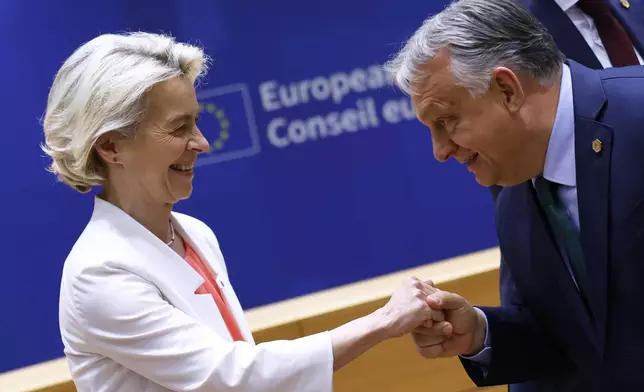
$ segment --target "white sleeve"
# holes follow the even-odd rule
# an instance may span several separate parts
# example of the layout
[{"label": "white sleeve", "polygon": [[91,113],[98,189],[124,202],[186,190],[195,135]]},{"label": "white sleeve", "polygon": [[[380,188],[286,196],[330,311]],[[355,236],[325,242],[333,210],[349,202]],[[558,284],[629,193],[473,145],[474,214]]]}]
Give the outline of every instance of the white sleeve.
[{"label": "white sleeve", "polygon": [[332,392],[333,362],[332,345],[327,332],[288,341],[273,341],[255,346],[244,342],[231,343],[222,339],[217,333],[166,302],[153,284],[130,271],[105,265],[85,269],[73,283],[73,301],[86,350],[110,358],[125,367],[172,391],[317,392]]}]

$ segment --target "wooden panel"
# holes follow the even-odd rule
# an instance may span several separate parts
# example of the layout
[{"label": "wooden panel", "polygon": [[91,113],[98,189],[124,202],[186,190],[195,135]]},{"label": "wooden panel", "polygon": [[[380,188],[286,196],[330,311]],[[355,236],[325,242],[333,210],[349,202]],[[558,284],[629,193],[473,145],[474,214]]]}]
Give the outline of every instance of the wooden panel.
[{"label": "wooden panel", "polygon": [[409,337],[404,337],[399,339],[388,341],[380,345],[336,373],[334,379],[334,388],[335,392],[363,391],[378,392],[401,391],[430,391],[455,392],[470,389],[475,386],[466,375],[458,360],[454,358],[448,359],[427,360],[417,354]]},{"label": "wooden panel", "polygon": [[386,275],[295,298],[248,310],[246,314],[249,324],[253,330],[269,328],[336,312],[365,304],[370,304],[388,298],[393,290],[406,278],[413,276],[423,279],[431,278],[438,285],[457,281],[463,278],[480,275],[498,270],[500,259],[500,254],[498,248],[493,248],[438,262],[432,263]]},{"label": "wooden panel", "polygon": [[[292,299],[248,310],[246,315],[255,339],[259,343],[273,340],[292,339],[334,328],[353,319],[365,315],[383,305],[388,299],[393,289],[407,276],[416,276],[422,279],[432,278],[438,287],[461,294],[474,304],[489,305],[498,304],[498,267],[500,256],[497,247],[443,261]],[[476,391],[507,392],[507,387],[477,389],[469,379],[457,359],[427,360],[417,355],[409,336],[383,343],[335,374],[334,381],[334,392],[353,392],[358,391],[381,392],[417,391],[470,392]],[[0,374],[0,392],[76,392],[64,358]]]},{"label": "wooden panel", "polygon": [[261,330],[253,330],[253,337],[256,343],[266,342],[276,340],[287,340],[296,339],[304,336],[302,333],[300,325],[296,322],[286,324]]},{"label": "wooden panel", "polygon": [[70,381],[62,384],[48,387],[44,389],[40,389],[33,391],[36,392],[77,392],[77,388],[76,390],[74,383]]},{"label": "wooden panel", "polygon": [[0,374],[0,391],[6,392],[77,392],[72,381],[71,381],[67,364],[64,358],[61,358]]},{"label": "wooden panel", "polygon": [[[410,338],[402,338],[384,342],[336,373],[334,380],[334,391],[339,392],[368,391],[373,392],[408,391],[425,390],[429,391],[456,392],[471,390],[476,387],[466,374],[457,358],[430,360],[425,359],[418,355]],[[499,278],[498,269],[449,281],[435,280],[437,287],[458,293],[474,304],[487,305],[495,305],[499,304],[498,285]],[[309,318],[301,321],[303,333],[307,335],[334,328],[356,318],[363,316],[375,310],[386,302],[387,298],[377,300]]]}]

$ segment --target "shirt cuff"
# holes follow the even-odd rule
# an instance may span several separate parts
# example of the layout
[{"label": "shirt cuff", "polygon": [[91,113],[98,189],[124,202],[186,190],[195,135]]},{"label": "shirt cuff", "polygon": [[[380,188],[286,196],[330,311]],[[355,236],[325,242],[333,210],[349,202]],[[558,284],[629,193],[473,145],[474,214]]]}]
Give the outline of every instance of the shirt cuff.
[{"label": "shirt cuff", "polygon": [[478,308],[473,308],[482,315],[485,320],[485,333],[484,346],[482,350],[477,353],[473,355],[468,356],[462,355],[460,357],[467,360],[474,362],[481,365],[488,366],[491,360],[491,346],[490,337],[488,329],[488,321],[486,316],[484,312]]}]

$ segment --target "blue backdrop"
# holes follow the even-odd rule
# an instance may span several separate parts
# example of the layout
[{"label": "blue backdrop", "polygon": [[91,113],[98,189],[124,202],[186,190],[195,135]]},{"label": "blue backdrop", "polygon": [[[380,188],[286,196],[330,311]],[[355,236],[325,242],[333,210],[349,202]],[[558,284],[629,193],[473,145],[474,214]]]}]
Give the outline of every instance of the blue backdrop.
[{"label": "blue backdrop", "polygon": [[211,72],[198,89],[202,108],[202,129],[212,144],[212,152],[199,160],[193,197],[176,208],[209,223],[219,238],[232,280],[245,309],[496,245],[492,201],[487,190],[477,185],[466,169],[454,163],[438,164],[433,159],[428,130],[415,121],[408,99],[391,87],[383,86],[383,75],[376,66],[383,63],[428,14],[438,11],[446,2],[375,0],[305,2],[294,0],[202,1],[158,0],[65,1],[5,0],[0,2],[0,35],[5,39],[0,70],[3,89],[2,160],[4,179],[0,184],[0,200],[5,210],[2,228],[4,242],[2,283],[0,289],[4,316],[0,325],[3,346],[0,362],[0,372],[62,356],[57,312],[60,275],[64,259],[91,214],[92,196],[75,194],[43,170],[47,162],[38,148],[43,136],[38,120],[44,113],[48,89],[60,64],[77,46],[101,33],[137,30],[171,33],[180,39],[201,44],[214,59]]}]

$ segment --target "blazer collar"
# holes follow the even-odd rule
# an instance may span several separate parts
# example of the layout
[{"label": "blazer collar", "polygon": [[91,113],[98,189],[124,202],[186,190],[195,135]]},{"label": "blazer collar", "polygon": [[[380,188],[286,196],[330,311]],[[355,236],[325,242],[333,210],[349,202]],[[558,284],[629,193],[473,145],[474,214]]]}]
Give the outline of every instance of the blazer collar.
[{"label": "blazer collar", "polygon": [[[112,233],[126,242],[126,251],[121,253],[128,265],[132,266],[135,271],[156,285],[162,293],[173,305],[217,331],[223,338],[230,337],[226,334],[227,328],[212,298],[208,295],[194,294],[205,280],[181,257],[162,241],[132,217],[116,206],[96,196],[94,211],[92,217],[93,221],[106,223]],[[216,254],[205,233],[193,223],[193,220],[181,214],[173,212],[171,218],[177,233],[189,243],[202,259],[217,275],[217,281],[220,285],[222,293],[229,305],[247,341],[252,342],[252,334],[245,320],[245,315],[229,282],[220,255]]]},{"label": "blazer collar", "polygon": [[591,120],[597,119],[605,105],[607,100],[602,84],[600,72],[583,66],[573,60],[567,59],[566,63],[570,68],[573,87],[573,96],[575,117]]}]

